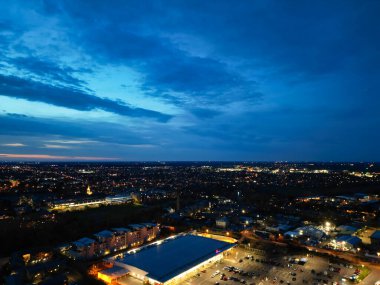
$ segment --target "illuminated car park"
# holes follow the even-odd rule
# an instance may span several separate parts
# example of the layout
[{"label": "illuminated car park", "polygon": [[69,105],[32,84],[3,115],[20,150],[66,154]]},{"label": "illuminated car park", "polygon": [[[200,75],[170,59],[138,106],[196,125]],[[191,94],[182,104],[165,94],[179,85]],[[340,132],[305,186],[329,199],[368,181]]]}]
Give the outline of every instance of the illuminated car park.
[{"label": "illuminated car park", "polygon": [[[276,257],[272,256],[268,253],[259,255],[238,247],[236,247],[230,256],[222,260],[222,264],[216,264],[210,268],[205,272],[200,272],[187,280],[183,284],[192,285],[213,285],[217,283],[227,285],[238,284],[242,284],[241,280],[244,280],[247,285],[251,284],[262,285],[274,284],[281,285],[321,284],[334,284],[334,282],[341,284],[353,284],[348,281],[344,282],[341,280],[350,275],[355,271],[351,266],[347,268],[339,264],[334,264],[330,266],[327,258],[317,256],[311,257],[307,257],[308,261],[303,265],[297,264],[297,260],[299,261],[306,256],[294,255],[290,255],[285,258],[280,255]],[[238,273],[224,269],[226,266],[232,266],[240,269],[247,273],[245,276]],[[334,272],[330,270],[331,266],[341,268],[340,272]],[[219,269],[220,273],[212,278],[213,273]],[[246,259],[247,255],[252,255],[254,259]],[[220,280],[224,273],[227,280]],[[290,263],[289,259],[295,262],[294,264]],[[270,260],[276,264],[273,265],[269,262]]]}]

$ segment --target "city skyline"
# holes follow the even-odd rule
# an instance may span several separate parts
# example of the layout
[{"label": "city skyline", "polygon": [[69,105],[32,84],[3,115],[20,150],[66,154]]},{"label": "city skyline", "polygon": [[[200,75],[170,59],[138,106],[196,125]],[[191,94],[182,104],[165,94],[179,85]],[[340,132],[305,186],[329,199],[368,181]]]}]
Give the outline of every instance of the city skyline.
[{"label": "city skyline", "polygon": [[380,161],[379,143],[380,105],[377,81],[380,76],[380,22],[378,15],[380,1],[320,1],[316,3],[264,1],[234,3],[230,1],[83,1],[3,1],[0,18],[0,161],[20,160],[119,161],[208,161]]}]

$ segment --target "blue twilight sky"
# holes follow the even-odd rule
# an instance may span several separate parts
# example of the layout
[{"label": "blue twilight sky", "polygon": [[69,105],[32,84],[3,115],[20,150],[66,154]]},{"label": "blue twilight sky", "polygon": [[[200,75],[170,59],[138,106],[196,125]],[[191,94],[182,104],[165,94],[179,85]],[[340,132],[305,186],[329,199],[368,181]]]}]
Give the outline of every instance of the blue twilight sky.
[{"label": "blue twilight sky", "polygon": [[148,1],[102,0],[33,0],[15,1],[0,0],[0,160],[273,160],[380,161],[380,127],[380,1],[370,0],[282,1],[260,0],[251,1],[157,0]]}]

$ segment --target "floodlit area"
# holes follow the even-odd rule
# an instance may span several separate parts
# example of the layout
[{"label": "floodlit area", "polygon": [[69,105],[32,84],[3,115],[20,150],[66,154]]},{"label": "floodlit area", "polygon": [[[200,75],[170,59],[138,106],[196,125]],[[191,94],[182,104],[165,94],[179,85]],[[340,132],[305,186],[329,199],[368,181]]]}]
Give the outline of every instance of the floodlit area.
[{"label": "floodlit area", "polygon": [[[357,284],[353,278],[356,272],[360,271],[360,266],[359,268],[351,264],[329,263],[328,258],[310,255],[300,255],[272,256],[262,251],[249,250],[238,247],[231,250],[230,255],[224,258],[207,269],[198,271],[185,281],[183,284],[192,285],[207,285],[224,284],[228,285],[237,284],[265,285],[274,284],[290,284],[294,285],[307,284],[319,284],[344,285]],[[359,284],[373,284],[365,280]]]}]

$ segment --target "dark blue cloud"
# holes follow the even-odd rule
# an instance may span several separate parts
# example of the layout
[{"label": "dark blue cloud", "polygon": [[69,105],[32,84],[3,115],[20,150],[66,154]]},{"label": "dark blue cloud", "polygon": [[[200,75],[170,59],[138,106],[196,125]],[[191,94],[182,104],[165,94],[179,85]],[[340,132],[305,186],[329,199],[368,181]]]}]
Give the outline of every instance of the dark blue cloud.
[{"label": "dark blue cloud", "polygon": [[112,100],[105,98],[100,98],[91,94],[86,93],[78,89],[49,85],[39,82],[31,80],[28,80],[14,76],[8,76],[0,75],[0,94],[5,96],[25,99],[31,101],[37,101],[73,109],[84,111],[99,109],[125,116],[134,117],[148,117],[157,119],[164,122],[171,118],[169,115],[164,114],[154,111],[138,108],[131,107],[121,102]]},{"label": "dark blue cloud", "polygon": [[[8,114],[0,115],[0,136],[25,137],[37,137],[41,138],[40,145],[45,141],[53,138],[58,139],[62,138],[77,139],[93,140],[99,142],[105,143],[109,142],[121,144],[147,144],[158,143],[145,139],[141,139],[139,135],[131,128],[127,128],[118,124],[110,123],[103,123],[98,125],[94,129],[94,124],[90,122],[86,121],[81,122],[58,119],[47,120],[42,118],[26,116],[22,114],[16,114],[12,113]],[[116,132],[118,135],[114,136]]]},{"label": "dark blue cloud", "polygon": [[70,85],[76,87],[84,87],[85,83],[84,81],[79,79],[74,76],[74,73],[79,72],[83,72],[83,70],[77,70],[68,66],[60,66],[53,62],[47,60],[43,60],[37,57],[24,57],[8,58],[6,59],[8,63],[13,65],[16,68],[28,72],[29,74],[38,76],[48,80],[54,80],[62,84]]}]

